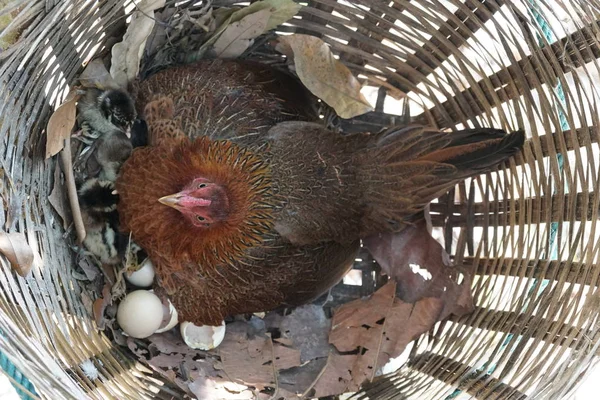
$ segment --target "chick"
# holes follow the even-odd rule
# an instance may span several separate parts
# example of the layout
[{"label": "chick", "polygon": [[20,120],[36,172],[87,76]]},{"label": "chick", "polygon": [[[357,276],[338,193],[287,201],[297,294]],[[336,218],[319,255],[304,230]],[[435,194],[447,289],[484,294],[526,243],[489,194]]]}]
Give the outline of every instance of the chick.
[{"label": "chick", "polygon": [[125,91],[112,89],[108,90],[104,90],[96,88],[88,88],[78,102],[77,107],[78,114],[77,120],[85,135],[94,133],[105,134],[113,131],[116,129],[128,133],[136,117],[135,105],[131,97]]},{"label": "chick", "polygon": [[105,181],[115,182],[122,164],[127,160],[133,149],[131,140],[121,131],[114,131],[103,135],[98,140],[96,150],[92,156],[92,158],[98,165],[100,169],[98,178]]},{"label": "chick", "polygon": [[126,92],[119,90],[103,90],[95,88],[88,88],[77,105],[77,119],[82,131],[83,136],[94,141],[93,145],[95,149],[88,161],[89,169],[93,171],[92,176],[97,176],[102,180],[115,181],[121,165],[130,156],[132,149],[132,144],[127,134],[130,131],[136,117],[134,102]]},{"label": "chick", "polygon": [[113,265],[117,264],[121,261],[127,245],[128,238],[119,232],[119,219],[117,211],[118,196],[114,189],[114,182],[93,178],[83,183],[78,190],[79,201],[84,224],[87,233],[83,243],[86,249],[93,255],[98,258],[101,263]]}]

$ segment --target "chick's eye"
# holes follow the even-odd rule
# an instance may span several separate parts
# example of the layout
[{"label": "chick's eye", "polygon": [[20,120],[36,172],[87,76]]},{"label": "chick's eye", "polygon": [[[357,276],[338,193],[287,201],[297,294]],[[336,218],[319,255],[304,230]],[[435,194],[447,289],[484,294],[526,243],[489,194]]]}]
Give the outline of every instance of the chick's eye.
[{"label": "chick's eye", "polygon": [[202,183],[198,185],[198,189],[205,188],[207,185],[204,183]]},{"label": "chick's eye", "polygon": [[205,221],[205,218],[201,216],[198,216],[196,217],[198,221],[202,222]]}]

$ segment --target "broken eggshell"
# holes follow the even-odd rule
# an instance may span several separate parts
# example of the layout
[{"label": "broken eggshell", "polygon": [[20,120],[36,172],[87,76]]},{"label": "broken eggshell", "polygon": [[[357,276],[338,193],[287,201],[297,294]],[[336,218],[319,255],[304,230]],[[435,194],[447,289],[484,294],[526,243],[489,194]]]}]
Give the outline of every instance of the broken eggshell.
[{"label": "broken eggshell", "polygon": [[205,350],[209,350],[217,347],[224,339],[226,329],[224,320],[220,326],[211,326],[207,325],[197,326],[189,322],[182,322],[180,326],[181,335],[186,345],[194,349]]},{"label": "broken eggshell", "polygon": [[161,299],[163,308],[163,320],[160,327],[155,333],[162,333],[167,331],[171,329],[177,325],[178,321],[178,315],[177,311],[171,302],[167,299]]},{"label": "broken eggshell", "polygon": [[150,287],[153,283],[155,276],[155,272],[154,267],[150,259],[146,258],[140,265],[140,268],[130,274],[125,272],[125,277],[127,281],[136,286],[141,287]]},{"label": "broken eggshell", "polygon": [[161,301],[155,294],[145,290],[136,290],[126,295],[119,305],[117,311],[117,322],[125,333],[130,336],[136,338],[145,338],[153,334],[161,326],[163,319],[163,305]]}]

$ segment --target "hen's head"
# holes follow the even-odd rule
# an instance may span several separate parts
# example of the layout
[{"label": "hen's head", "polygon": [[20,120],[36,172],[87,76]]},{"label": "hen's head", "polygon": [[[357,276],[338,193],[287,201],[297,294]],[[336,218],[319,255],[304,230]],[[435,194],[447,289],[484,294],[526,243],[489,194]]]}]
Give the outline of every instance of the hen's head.
[{"label": "hen's head", "polygon": [[177,210],[193,225],[200,228],[208,228],[214,223],[226,220],[229,214],[230,206],[227,190],[223,186],[213,182],[205,178],[199,177],[194,179],[180,191],[174,194],[162,197],[158,201]]},{"label": "hen's head", "polygon": [[[273,224],[273,210],[279,204],[272,187],[271,175],[268,163],[263,157],[252,151],[228,141],[212,141],[204,136],[193,141],[184,137],[161,140],[157,145],[135,149],[123,166],[116,185],[120,200],[118,207],[121,225],[124,231],[131,232],[133,239],[148,252],[151,257],[169,260],[172,264],[201,265],[208,269],[221,265],[233,265],[246,254],[247,249],[262,244],[271,233]],[[164,277],[174,271],[161,271],[157,264],[157,271]]]}]

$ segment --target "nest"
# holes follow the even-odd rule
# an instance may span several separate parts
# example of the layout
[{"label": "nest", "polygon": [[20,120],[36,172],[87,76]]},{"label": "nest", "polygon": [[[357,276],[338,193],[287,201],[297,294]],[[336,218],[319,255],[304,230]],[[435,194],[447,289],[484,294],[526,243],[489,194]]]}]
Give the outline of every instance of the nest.
[{"label": "nest", "polygon": [[[408,120],[444,129],[492,126],[510,131],[522,127],[530,138],[521,154],[499,171],[466,181],[430,206],[432,226],[456,265],[473,273],[472,290],[476,307],[471,314],[447,319],[411,344],[402,368],[364,385],[354,398],[395,398],[440,399],[450,396],[513,399],[552,399],[569,397],[597,359],[600,331],[596,315],[598,307],[598,184],[600,72],[600,3],[596,0],[551,1],[465,0],[329,1],[310,1],[293,19],[277,28],[277,32],[310,34],[321,38],[373,94],[375,111],[345,121],[324,110],[330,127],[344,132],[375,131]],[[36,393],[21,388],[33,398],[181,398],[182,390],[98,330],[90,309],[74,254],[67,244],[70,230],[55,211],[65,187],[57,158],[45,158],[46,126],[54,108],[62,102],[86,60],[109,54],[112,45],[122,39],[132,7],[124,7],[123,1],[18,1],[4,2],[0,17],[0,200],[3,205],[0,224],[5,232],[24,234],[34,254],[32,272],[24,278],[15,274],[7,258],[0,255],[0,350],[34,384]],[[202,55],[199,48],[182,58],[175,44],[205,40],[198,17],[208,4],[167,2],[166,8],[178,10],[155,17],[166,28],[161,51],[146,55],[141,75]],[[359,284],[340,284],[334,289],[332,306],[370,294],[384,283],[366,252],[354,266]],[[259,37],[241,56],[273,64],[282,63],[282,58],[269,49],[270,33]],[[235,2],[223,0],[210,6],[232,6]]]}]

